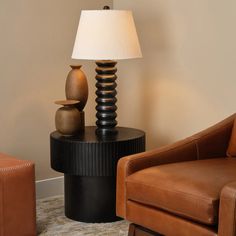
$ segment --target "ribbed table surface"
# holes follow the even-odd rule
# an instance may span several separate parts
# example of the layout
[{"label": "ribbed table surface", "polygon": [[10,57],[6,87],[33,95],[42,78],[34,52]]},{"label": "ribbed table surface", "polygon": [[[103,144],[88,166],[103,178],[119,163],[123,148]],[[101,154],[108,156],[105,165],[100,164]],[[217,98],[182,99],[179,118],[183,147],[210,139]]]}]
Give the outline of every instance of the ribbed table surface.
[{"label": "ribbed table surface", "polygon": [[145,151],[145,133],[142,131],[137,129],[122,127],[117,127],[118,134],[114,136],[110,136],[105,138],[97,136],[95,132],[96,128],[95,126],[87,126],[83,132],[75,136],[64,136],[56,131],[50,134],[51,148],[51,166],[54,170],[68,174],[83,176],[115,176],[116,172],[116,166],[118,161],[121,157],[140,152]]}]

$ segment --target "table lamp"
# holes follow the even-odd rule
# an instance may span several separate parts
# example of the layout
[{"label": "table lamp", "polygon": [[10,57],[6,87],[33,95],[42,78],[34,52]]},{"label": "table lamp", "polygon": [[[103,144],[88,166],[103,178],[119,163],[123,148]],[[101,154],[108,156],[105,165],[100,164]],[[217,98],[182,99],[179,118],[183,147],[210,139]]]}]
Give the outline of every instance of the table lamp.
[{"label": "table lamp", "polygon": [[78,59],[95,60],[97,65],[96,70],[97,73],[96,78],[97,81],[96,86],[96,96],[97,94],[96,103],[97,103],[96,110],[97,111],[96,115],[97,119],[96,123],[97,127],[96,132],[97,135],[106,136],[117,134],[116,126],[117,124],[116,118],[117,116],[116,112],[117,108],[116,103],[117,102],[116,95],[116,82],[117,77],[115,74],[117,70],[115,66],[117,60],[142,57],[141,51],[133,18],[131,11],[123,10],[110,10],[108,6],[104,6],[103,10],[83,10],[81,14],[74,46],[72,56],[73,59]]}]

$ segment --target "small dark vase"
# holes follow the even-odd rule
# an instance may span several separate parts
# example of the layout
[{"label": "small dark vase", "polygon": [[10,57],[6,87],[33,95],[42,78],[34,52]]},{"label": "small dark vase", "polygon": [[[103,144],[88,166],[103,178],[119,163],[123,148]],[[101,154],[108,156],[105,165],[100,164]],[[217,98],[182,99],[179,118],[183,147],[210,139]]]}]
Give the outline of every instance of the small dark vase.
[{"label": "small dark vase", "polygon": [[68,100],[64,101],[58,101],[54,103],[62,105],[64,106],[60,108],[56,111],[55,120],[55,124],[57,131],[61,133],[63,135],[67,135],[69,136],[74,135],[84,129],[84,112],[80,112],[76,107],[76,105],[80,102],[72,100],[71,100]]},{"label": "small dark vase", "polygon": [[83,110],[86,104],[88,97],[88,85],[86,76],[82,70],[81,69],[81,65],[71,65],[72,70],[69,73],[67,77],[66,82],[65,88],[66,98],[69,100],[76,100],[81,102],[76,105],[81,112]]}]

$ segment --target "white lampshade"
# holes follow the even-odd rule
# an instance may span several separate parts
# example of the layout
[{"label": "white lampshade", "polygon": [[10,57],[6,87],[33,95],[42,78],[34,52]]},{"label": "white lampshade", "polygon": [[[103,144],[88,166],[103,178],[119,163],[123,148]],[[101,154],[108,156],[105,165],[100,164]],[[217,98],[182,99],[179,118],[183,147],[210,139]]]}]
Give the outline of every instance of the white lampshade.
[{"label": "white lampshade", "polygon": [[115,60],[133,58],[137,58],[142,57],[141,51],[135,26],[133,18],[131,11],[121,10],[82,10],[75,42],[72,55],[72,59],[81,59],[104,60]]}]

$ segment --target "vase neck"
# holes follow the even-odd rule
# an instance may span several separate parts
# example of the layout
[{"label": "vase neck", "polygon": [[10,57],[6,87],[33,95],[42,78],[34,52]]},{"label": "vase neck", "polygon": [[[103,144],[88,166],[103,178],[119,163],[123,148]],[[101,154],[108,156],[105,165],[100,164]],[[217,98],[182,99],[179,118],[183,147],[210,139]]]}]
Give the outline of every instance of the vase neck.
[{"label": "vase neck", "polygon": [[69,66],[73,69],[79,69],[83,66],[81,65],[71,65]]}]

